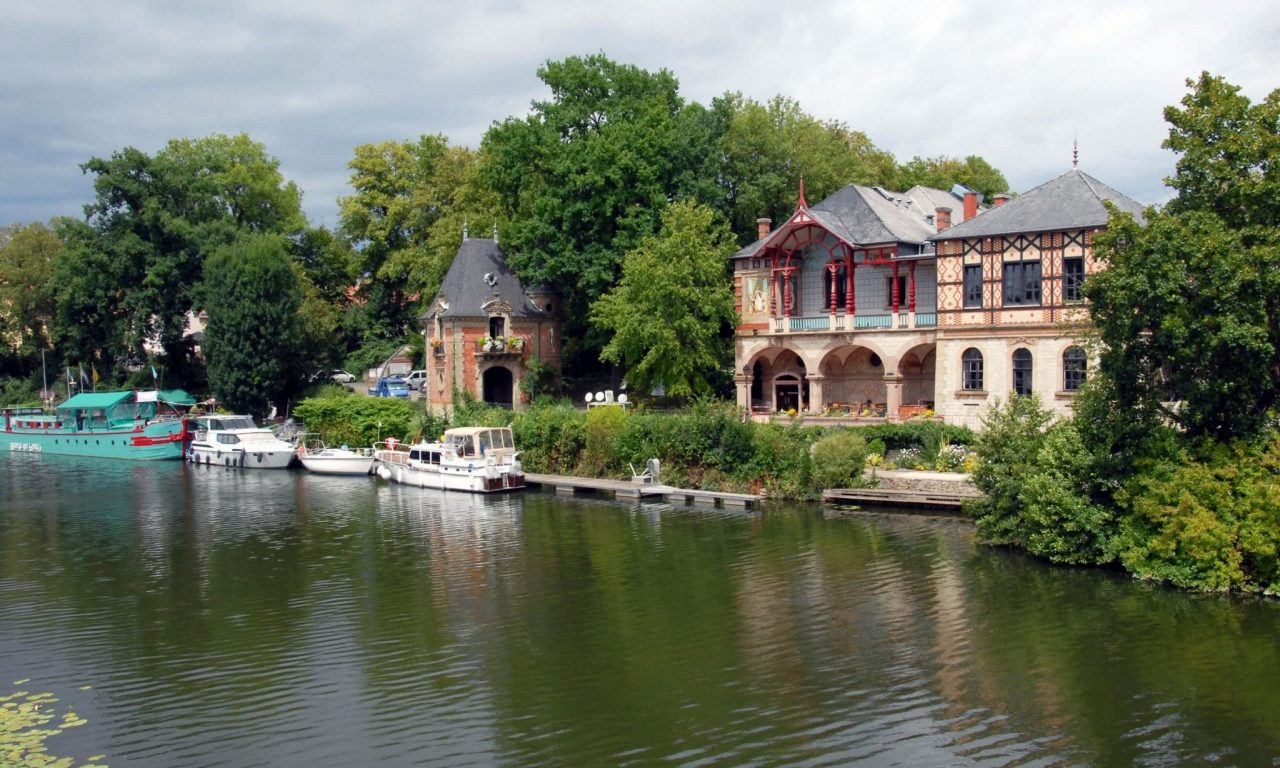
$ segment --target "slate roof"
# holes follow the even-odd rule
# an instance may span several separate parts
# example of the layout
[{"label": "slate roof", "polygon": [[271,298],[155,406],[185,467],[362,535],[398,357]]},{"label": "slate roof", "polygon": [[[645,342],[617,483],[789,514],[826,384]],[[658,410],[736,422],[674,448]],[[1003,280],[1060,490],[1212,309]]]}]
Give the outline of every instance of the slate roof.
[{"label": "slate roof", "polygon": [[1141,217],[1143,208],[1139,203],[1074,167],[1057,177],[999,206],[990,208],[970,220],[957,224],[929,239],[936,241],[1035,232],[1045,232],[1105,226],[1109,219],[1103,201],[1110,201],[1120,209]]},{"label": "slate roof", "polygon": [[[937,228],[926,217],[934,215],[936,207],[943,205],[953,208],[953,221],[962,215],[963,201],[946,191],[917,186],[907,193],[900,193],[859,185],[847,185],[808,209],[820,224],[848,242],[860,245],[896,243],[924,244]],[[747,258],[759,251],[764,240],[759,240],[735,253],[733,258]]]},{"label": "slate roof", "polygon": [[546,314],[536,307],[526,294],[521,283],[506,263],[504,255],[496,240],[484,238],[464,239],[435,297],[422,318],[429,318],[442,298],[448,307],[442,314],[443,318],[474,317],[485,317],[489,314],[482,306],[497,296],[512,307],[511,317],[542,317]]}]

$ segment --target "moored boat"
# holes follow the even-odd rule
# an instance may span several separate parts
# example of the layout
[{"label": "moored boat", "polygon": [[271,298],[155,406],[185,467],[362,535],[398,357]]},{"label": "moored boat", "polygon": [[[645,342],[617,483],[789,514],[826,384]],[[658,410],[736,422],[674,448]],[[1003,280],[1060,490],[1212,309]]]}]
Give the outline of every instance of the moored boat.
[{"label": "moored boat", "polygon": [[247,415],[234,415],[212,414],[195,417],[194,434],[187,455],[192,462],[199,464],[268,469],[282,469],[288,467],[295,457],[295,445],[280,439],[269,429],[257,426],[252,417]]},{"label": "moored boat", "polygon": [[375,459],[371,448],[360,448],[352,449],[344,445],[337,447],[328,447],[315,435],[306,433],[298,443],[297,454],[300,461],[308,471],[321,474],[344,475],[369,475]]},{"label": "moored boat", "polygon": [[376,472],[378,476],[390,481],[413,486],[480,493],[520,490],[525,487],[525,479],[509,427],[462,427],[447,430],[440,441],[404,444],[391,439],[375,445]]},{"label": "moored boat", "polygon": [[0,451],[44,453],[138,460],[182,459],[189,435],[188,422],[178,408],[195,404],[191,397],[180,390],[157,392],[120,391],[80,393],[59,404],[51,414],[36,408],[1,408],[3,422],[0,434]]}]

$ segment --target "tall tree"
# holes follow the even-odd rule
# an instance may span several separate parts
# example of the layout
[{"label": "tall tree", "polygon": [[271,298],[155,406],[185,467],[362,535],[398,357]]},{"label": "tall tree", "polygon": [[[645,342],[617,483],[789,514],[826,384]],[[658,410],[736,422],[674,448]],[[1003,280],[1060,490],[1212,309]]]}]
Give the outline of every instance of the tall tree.
[{"label": "tall tree", "polygon": [[10,227],[8,240],[0,245],[0,340],[20,359],[38,359],[40,352],[48,349],[48,329],[53,318],[54,304],[49,286],[53,260],[62,247],[61,239],[43,223]]},{"label": "tall tree", "polygon": [[301,290],[284,240],[277,235],[251,234],[220,248],[207,261],[203,286],[203,303],[209,309],[203,349],[207,361],[209,384],[214,396],[233,409],[261,416],[290,389],[289,362],[300,328],[298,312],[302,302]]},{"label": "tall tree", "polygon": [[729,93],[713,101],[713,111],[730,116],[719,146],[725,163],[722,175],[727,216],[741,244],[756,240],[758,217],[768,217],[781,222],[795,209],[800,179],[804,179],[809,201],[816,201],[851,183],[891,186],[897,169],[892,155],[876,147],[867,135],[837,121],[824,121],[807,114],[795,100],[779,95],[765,104],[744,98],[741,94]]},{"label": "tall tree", "polygon": [[571,367],[588,365],[597,356],[605,338],[587,325],[588,305],[617,282],[623,255],[656,230],[661,212],[669,200],[697,194],[716,194],[702,170],[715,156],[715,118],[700,107],[687,112],[674,76],[666,70],[651,72],[597,55],[547,62],[537,74],[550,89],[552,98],[534,102],[530,116],[508,119],[491,127],[482,141],[482,176],[497,193],[512,224],[508,250],[512,267],[527,284],[548,283],[562,291],[567,355]]},{"label": "tall tree", "polygon": [[684,397],[713,393],[732,361],[731,342],[725,333],[736,321],[734,297],[725,266],[736,248],[731,235],[709,207],[683,200],[665,208],[660,233],[643,238],[637,248],[625,255],[621,282],[592,305],[591,320],[613,336],[600,354],[603,360],[623,365],[628,385],[644,393],[661,384],[669,396]]},{"label": "tall tree", "polygon": [[368,335],[374,338],[399,337],[411,323],[416,297],[434,295],[461,240],[464,222],[484,234],[496,224],[496,197],[475,182],[475,154],[466,148],[451,147],[442,135],[423,135],[415,142],[385,142],[358,146],[349,165],[354,194],[339,200],[342,230],[355,242],[357,270],[363,278],[362,295],[369,318]]},{"label": "tall tree", "polygon": [[1097,239],[1097,251],[1107,268],[1086,283],[1086,293],[1103,345],[1100,365],[1121,410],[1150,423],[1168,421],[1180,425],[1189,436],[1208,435],[1220,440],[1257,437],[1270,424],[1280,396],[1280,235],[1277,198],[1280,186],[1280,90],[1273,91],[1261,105],[1251,105],[1238,88],[1207,74],[1187,83],[1192,92],[1165,113],[1172,127],[1165,146],[1180,154],[1175,175],[1167,181],[1179,194],[1164,210],[1148,209],[1144,225],[1125,215],[1113,214],[1109,230]]},{"label": "tall tree", "polygon": [[[300,205],[301,192],[280,174],[278,161],[246,135],[214,135],[205,138],[172,140],[153,157],[128,147],[105,159],[95,157],[81,166],[94,176],[95,199],[85,207],[85,225],[67,228],[68,246],[55,269],[67,280],[56,281],[60,337],[76,354],[94,354],[108,366],[118,360],[139,365],[147,355],[145,343],[158,342],[174,380],[186,381],[193,348],[184,336],[188,312],[195,308],[204,257],[244,232],[298,233],[305,224]],[[106,327],[89,328],[94,318],[107,321]],[[89,270],[99,271],[92,279],[82,274]]]}]

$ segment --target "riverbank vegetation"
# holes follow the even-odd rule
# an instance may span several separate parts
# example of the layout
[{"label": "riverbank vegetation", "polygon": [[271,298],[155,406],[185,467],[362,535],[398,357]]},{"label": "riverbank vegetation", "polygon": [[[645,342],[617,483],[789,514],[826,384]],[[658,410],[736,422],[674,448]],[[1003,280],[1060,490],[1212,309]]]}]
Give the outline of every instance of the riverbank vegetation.
[{"label": "riverbank vegetation", "polygon": [[581,410],[564,401],[541,400],[519,413],[469,402],[456,409],[449,421],[429,413],[418,402],[340,396],[307,399],[294,412],[330,444],[366,445],[390,435],[405,440],[434,437],[450,426],[482,425],[511,426],[527,472],[630,479],[632,467],[642,468],[650,457],[660,459],[662,482],[682,487],[743,492],[761,492],[776,498],[815,499],[824,488],[863,484],[863,470],[871,456],[892,457],[901,453],[910,457],[910,467],[933,468],[950,461],[951,446],[969,446],[977,437],[968,429],[933,421],[835,428],[804,425],[803,420],[783,424],[743,421],[739,409],[731,403],[698,400],[687,409],[674,413],[627,410],[617,406]]},{"label": "riverbank vegetation", "polygon": [[1172,128],[1164,146],[1179,155],[1175,175],[1168,182],[1179,194],[1162,209],[1148,209],[1142,222],[1117,212],[1094,243],[1105,268],[1084,285],[1096,331],[1098,366],[1075,406],[1074,418],[1054,421],[1033,398],[1016,398],[989,413],[977,447],[981,460],[973,479],[986,496],[971,506],[981,536],[990,543],[1016,546],[1059,563],[1120,565],[1135,576],[1195,590],[1280,593],[1280,437],[1276,412],[1280,386],[1280,89],[1254,105],[1232,85],[1207,73],[1188,84],[1192,91],[1165,115]]}]

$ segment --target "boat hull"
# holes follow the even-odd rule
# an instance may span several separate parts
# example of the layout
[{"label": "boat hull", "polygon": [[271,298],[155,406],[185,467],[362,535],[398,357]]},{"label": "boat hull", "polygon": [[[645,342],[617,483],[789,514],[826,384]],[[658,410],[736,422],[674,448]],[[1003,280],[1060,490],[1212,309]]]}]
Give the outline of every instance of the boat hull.
[{"label": "boat hull", "polygon": [[230,448],[198,443],[193,443],[189,453],[189,458],[193,463],[207,465],[232,467],[266,469],[286,469],[296,456],[294,450],[290,445],[280,449],[244,449],[237,447]]},{"label": "boat hull", "polygon": [[303,454],[298,458],[308,471],[319,474],[342,475],[367,475],[371,473],[374,458],[370,456],[363,456],[353,453],[347,456],[341,455]]},{"label": "boat hull", "polygon": [[178,460],[183,458],[189,435],[185,421],[175,419],[152,422],[125,429],[26,429],[14,427],[0,432],[0,452],[46,453],[50,454],[135,460]]},{"label": "boat hull", "polygon": [[463,467],[440,467],[432,465],[418,467],[392,460],[386,461],[380,459],[377,463],[376,475],[391,482],[417,487],[475,493],[497,493],[524,490],[525,481],[523,473],[503,472],[487,473],[480,467],[470,469]]}]

